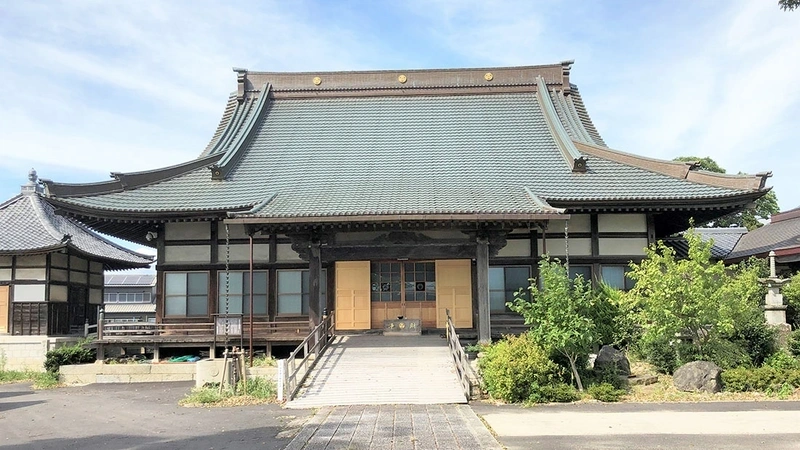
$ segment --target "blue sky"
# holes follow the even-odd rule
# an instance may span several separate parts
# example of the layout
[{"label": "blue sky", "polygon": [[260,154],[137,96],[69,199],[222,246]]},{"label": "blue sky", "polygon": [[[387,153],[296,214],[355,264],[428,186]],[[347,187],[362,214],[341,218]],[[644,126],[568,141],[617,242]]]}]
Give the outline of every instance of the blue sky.
[{"label": "blue sky", "polygon": [[175,164],[198,156],[213,133],[229,93],[235,89],[234,66],[255,70],[292,71],[435,68],[546,64],[574,58],[571,80],[576,83],[601,134],[612,148],[667,160],[680,155],[710,156],[730,172],[773,171],[771,181],[783,210],[800,206],[800,125],[800,11],[782,12],[772,0],[730,1],[609,1],[599,2],[470,0],[211,2],[100,2],[75,0],[67,2],[5,2],[0,5],[0,200],[16,195],[31,166],[43,177],[66,182],[102,181],[113,171],[135,171]]}]

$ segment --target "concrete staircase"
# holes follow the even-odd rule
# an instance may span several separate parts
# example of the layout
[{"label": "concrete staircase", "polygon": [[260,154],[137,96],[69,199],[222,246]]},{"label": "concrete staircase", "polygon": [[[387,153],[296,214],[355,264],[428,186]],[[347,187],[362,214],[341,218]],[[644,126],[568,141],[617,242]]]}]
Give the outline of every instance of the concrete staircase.
[{"label": "concrete staircase", "polygon": [[349,335],[338,336],[318,362],[295,399],[287,404],[287,408],[311,408],[342,405],[424,404],[467,403],[457,378],[445,339],[435,335],[391,337],[379,335]]}]

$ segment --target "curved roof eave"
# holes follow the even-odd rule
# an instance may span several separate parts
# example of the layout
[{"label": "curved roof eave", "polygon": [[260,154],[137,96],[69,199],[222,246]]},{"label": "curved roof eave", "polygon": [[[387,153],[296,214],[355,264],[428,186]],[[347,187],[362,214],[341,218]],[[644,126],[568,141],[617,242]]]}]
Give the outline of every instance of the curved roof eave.
[{"label": "curved roof eave", "polygon": [[762,191],[766,193],[769,188],[765,188],[767,178],[772,176],[772,172],[765,172],[754,175],[743,175],[723,174],[693,169],[693,165],[685,162],[668,161],[636,155],[608,148],[577,141],[573,141],[577,148],[588,155],[602,158],[677,178],[722,188],[746,191]]},{"label": "curved roof eave", "polygon": [[95,183],[60,183],[47,179],[40,179],[45,186],[45,193],[48,198],[58,197],[65,198],[98,195],[119,192],[133,189],[168,180],[204,167],[209,167],[218,161],[225,153],[210,155],[168,167],[145,171],[125,173],[117,172],[111,172],[115,180]]}]

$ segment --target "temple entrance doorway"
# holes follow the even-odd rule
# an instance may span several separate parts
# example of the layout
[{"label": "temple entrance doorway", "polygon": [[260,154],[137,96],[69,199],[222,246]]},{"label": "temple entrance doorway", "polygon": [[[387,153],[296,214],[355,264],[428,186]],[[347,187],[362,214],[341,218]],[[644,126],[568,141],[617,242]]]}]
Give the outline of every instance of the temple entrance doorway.
[{"label": "temple entrance doorway", "polygon": [[383,262],[378,261],[370,263],[372,329],[384,329],[384,320],[390,320],[402,317],[408,319],[419,319],[423,328],[436,328],[436,265],[434,261],[399,261]]}]

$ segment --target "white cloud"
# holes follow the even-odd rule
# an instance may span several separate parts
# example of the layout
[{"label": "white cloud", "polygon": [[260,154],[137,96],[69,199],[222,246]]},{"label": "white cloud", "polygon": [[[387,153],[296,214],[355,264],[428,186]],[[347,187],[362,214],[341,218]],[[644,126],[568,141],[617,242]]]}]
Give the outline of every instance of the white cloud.
[{"label": "white cloud", "polygon": [[[615,3],[544,1],[412,0],[400,3],[371,2],[335,4],[313,0],[225,3],[198,1],[190,5],[174,2],[103,2],[74,0],[68,3],[18,2],[0,7],[0,99],[0,170],[21,171],[19,180],[11,180],[8,191],[16,192],[30,166],[65,172],[89,182],[105,178],[109,171],[135,171],[177,163],[198,155],[214,131],[228,93],[236,88],[232,65],[259,70],[336,70],[541,64],[576,58],[573,76],[602,135],[612,147],[644,155],[665,158],[683,155],[711,156],[731,172],[773,169],[775,186],[783,209],[800,205],[800,181],[793,175],[800,167],[794,154],[799,133],[795,118],[800,114],[800,31],[797,12],[781,12],[775,3],[740,0],[717,5],[691,1]],[[56,178],[41,170],[42,176]]]}]

